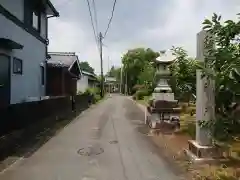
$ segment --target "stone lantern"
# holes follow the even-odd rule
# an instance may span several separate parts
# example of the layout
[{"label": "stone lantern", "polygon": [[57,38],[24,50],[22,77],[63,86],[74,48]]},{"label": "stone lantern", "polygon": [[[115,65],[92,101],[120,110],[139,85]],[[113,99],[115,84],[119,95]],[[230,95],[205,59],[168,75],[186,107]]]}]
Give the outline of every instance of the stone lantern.
[{"label": "stone lantern", "polygon": [[157,83],[157,85],[152,94],[152,98],[149,102],[149,106],[146,108],[145,113],[145,123],[149,125],[151,129],[159,128],[163,128],[171,130],[175,130],[179,128],[180,126],[179,119],[181,108],[178,107],[178,102],[174,97],[174,93],[173,93],[171,88],[168,83],[168,81],[171,77],[171,73],[169,69],[169,65],[173,63],[176,58],[176,57],[172,55],[171,51],[167,51],[154,61],[157,69],[156,68],[155,80]]},{"label": "stone lantern", "polygon": [[171,75],[170,71],[168,67],[170,65],[174,62],[175,58],[171,53],[170,51],[166,51],[166,52],[155,60],[157,70],[155,75],[155,79],[157,83],[157,85],[152,95],[153,96],[152,98],[156,100],[174,101],[174,93],[172,93],[172,90],[168,83],[169,78],[170,80]]}]

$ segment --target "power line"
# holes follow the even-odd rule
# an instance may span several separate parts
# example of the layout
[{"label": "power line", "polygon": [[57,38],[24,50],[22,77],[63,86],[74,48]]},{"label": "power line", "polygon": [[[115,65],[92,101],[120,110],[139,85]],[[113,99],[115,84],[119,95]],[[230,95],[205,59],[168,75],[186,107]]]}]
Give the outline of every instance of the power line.
[{"label": "power line", "polygon": [[[97,48],[98,46],[98,40],[95,28],[94,26],[92,14],[90,5],[89,0],[87,0],[88,8],[90,16],[92,28],[93,28],[94,37],[96,42]],[[98,49],[99,49],[99,48],[98,47]]]},{"label": "power line", "polygon": [[96,7],[95,0],[92,0],[93,9],[94,13],[95,24],[97,35],[98,33],[98,23],[97,12]]},{"label": "power line", "polygon": [[109,20],[109,22],[106,30],[104,34],[103,38],[105,38],[107,34],[110,27],[110,25],[112,21],[115,9],[116,3],[117,0],[114,0],[113,6],[112,10],[111,17]]}]

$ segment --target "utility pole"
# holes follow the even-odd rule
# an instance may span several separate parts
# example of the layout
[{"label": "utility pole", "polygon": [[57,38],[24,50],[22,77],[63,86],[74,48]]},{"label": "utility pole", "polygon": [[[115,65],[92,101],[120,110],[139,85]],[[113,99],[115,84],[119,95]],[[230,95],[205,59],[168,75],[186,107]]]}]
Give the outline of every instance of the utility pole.
[{"label": "utility pole", "polygon": [[99,34],[99,41],[100,51],[100,55],[101,69],[101,87],[100,85],[101,89],[100,87],[101,91],[101,97],[105,96],[104,95],[104,85],[103,70],[103,57],[102,48],[103,44],[102,43],[103,37],[101,31]]},{"label": "utility pole", "polygon": [[128,84],[127,79],[127,73],[126,71],[125,78],[125,95],[128,95],[128,91],[127,82]]},{"label": "utility pole", "polygon": [[122,69],[123,71],[123,66],[121,66],[121,70],[120,79],[120,94],[122,94],[122,71],[123,73]]},{"label": "utility pole", "polygon": [[[111,92],[111,85],[109,81],[108,87],[109,95]],[[108,55],[108,72],[110,72],[110,66],[109,68],[110,59]],[[110,74],[109,76],[111,77]]]}]

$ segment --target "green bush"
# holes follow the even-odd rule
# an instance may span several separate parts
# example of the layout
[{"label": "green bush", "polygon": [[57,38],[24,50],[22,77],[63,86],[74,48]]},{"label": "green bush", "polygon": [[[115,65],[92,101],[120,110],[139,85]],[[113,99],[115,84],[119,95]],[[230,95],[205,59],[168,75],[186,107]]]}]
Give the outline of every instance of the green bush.
[{"label": "green bush", "polygon": [[100,89],[98,88],[87,88],[85,92],[83,93],[86,94],[92,95],[96,94],[100,95]]},{"label": "green bush", "polygon": [[132,100],[136,100],[136,94],[137,93],[133,94],[132,98],[134,99]]},{"label": "green bush", "polygon": [[189,113],[192,117],[195,113],[196,115],[196,107],[188,107],[187,111],[188,115]]},{"label": "green bush", "polygon": [[180,103],[180,105],[182,113],[187,113],[188,105],[187,103]]},{"label": "green bush", "polygon": [[143,100],[144,98],[144,96],[148,96],[149,93],[148,90],[144,89],[140,90],[139,89],[136,93],[135,92],[136,100]]},{"label": "green bush", "polygon": [[134,94],[138,91],[144,89],[145,87],[146,86],[142,85],[137,84],[133,86],[131,93]]},{"label": "green bush", "polygon": [[84,93],[84,94],[93,96],[93,103],[95,103],[99,101],[100,99],[101,101],[100,90],[99,88],[87,88],[85,92]]},{"label": "green bush", "polygon": [[101,100],[101,96],[99,94],[95,94],[97,95],[94,95],[95,100],[97,101]]},{"label": "green bush", "polygon": [[180,132],[186,134],[187,134],[193,139],[195,139],[196,133],[196,124],[194,123],[187,123],[186,125],[182,125],[185,127],[182,127]]},{"label": "green bush", "polygon": [[149,89],[147,90],[148,92],[148,96],[149,96],[153,93],[153,89]]},{"label": "green bush", "polygon": [[149,99],[148,101],[148,105],[152,106],[153,104],[153,99]]},{"label": "green bush", "polygon": [[82,91],[78,91],[77,94],[78,95],[80,95],[84,93]]}]

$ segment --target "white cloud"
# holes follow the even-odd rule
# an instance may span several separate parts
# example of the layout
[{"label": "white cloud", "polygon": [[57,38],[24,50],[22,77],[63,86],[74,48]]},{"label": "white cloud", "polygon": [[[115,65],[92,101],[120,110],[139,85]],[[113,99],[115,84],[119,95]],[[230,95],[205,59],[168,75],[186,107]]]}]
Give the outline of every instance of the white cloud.
[{"label": "white cloud", "polygon": [[172,6],[168,7],[168,11],[163,11],[166,13],[158,13],[166,16],[167,22],[163,27],[159,22],[159,26],[154,27],[156,28],[146,30],[143,34],[145,38],[149,38],[156,41],[159,41],[159,46],[162,46],[163,49],[167,48],[171,48],[172,45],[184,47],[188,51],[191,56],[195,56],[196,49],[196,33],[200,31],[202,27],[202,23],[205,18],[210,18],[214,12],[218,14],[222,14],[224,19],[236,19],[236,15],[240,8],[238,8],[240,3],[235,2],[229,3],[229,1],[213,0],[212,1],[202,0],[201,2],[196,0],[174,0]]},{"label": "white cloud", "polygon": [[[172,45],[184,47],[188,51],[191,56],[195,56],[196,40],[196,33],[202,29],[202,22],[206,17],[211,18],[212,14],[215,12],[222,15],[224,19],[235,19],[237,14],[240,10],[240,1],[238,0],[181,0],[175,0],[161,1],[161,4],[158,0],[152,2],[152,12],[140,14],[139,8],[145,12],[149,10],[143,8],[149,1],[140,0],[137,5],[138,10],[127,6],[128,0],[122,0],[121,3],[117,4],[117,10],[113,20],[113,23],[110,29],[110,34],[104,43],[110,48],[104,48],[104,71],[106,72],[108,68],[108,64],[113,65],[120,65],[122,53],[128,49],[140,46],[150,47],[156,50],[171,48]],[[94,68],[96,72],[100,72],[100,62],[98,53],[90,24],[90,20],[86,10],[87,6],[76,8],[72,8],[77,1],[73,0],[65,6],[63,6],[61,1],[59,8],[64,11],[63,16],[56,20],[50,19],[50,51],[73,51],[78,52],[81,60],[88,61]],[[104,12],[99,9],[98,13],[99,19],[106,19],[105,14],[100,14]],[[110,58],[110,63],[108,63],[108,55]],[[97,8],[103,8],[101,5],[101,7],[97,6]],[[129,8],[124,10],[123,5],[125,8]],[[64,17],[68,15],[70,17]]]},{"label": "white cloud", "polygon": [[[78,23],[69,21],[67,22],[60,19],[50,19],[49,32],[49,36],[50,42],[49,47],[49,51],[58,52],[58,51],[63,52],[76,52],[79,56],[80,60],[85,61],[87,60],[94,68],[98,66],[96,62],[99,58],[99,56],[96,47],[95,42],[92,36],[90,37],[86,34],[82,28]],[[98,68],[97,71],[99,71]]]},{"label": "white cloud", "polygon": [[74,22],[68,22],[62,21],[59,19],[50,19],[49,32],[50,44],[49,49],[52,51],[67,51],[65,52],[72,51],[78,51],[78,50],[83,48],[84,47],[84,43],[82,42],[87,42],[85,37],[85,33],[84,32],[78,24]]}]

